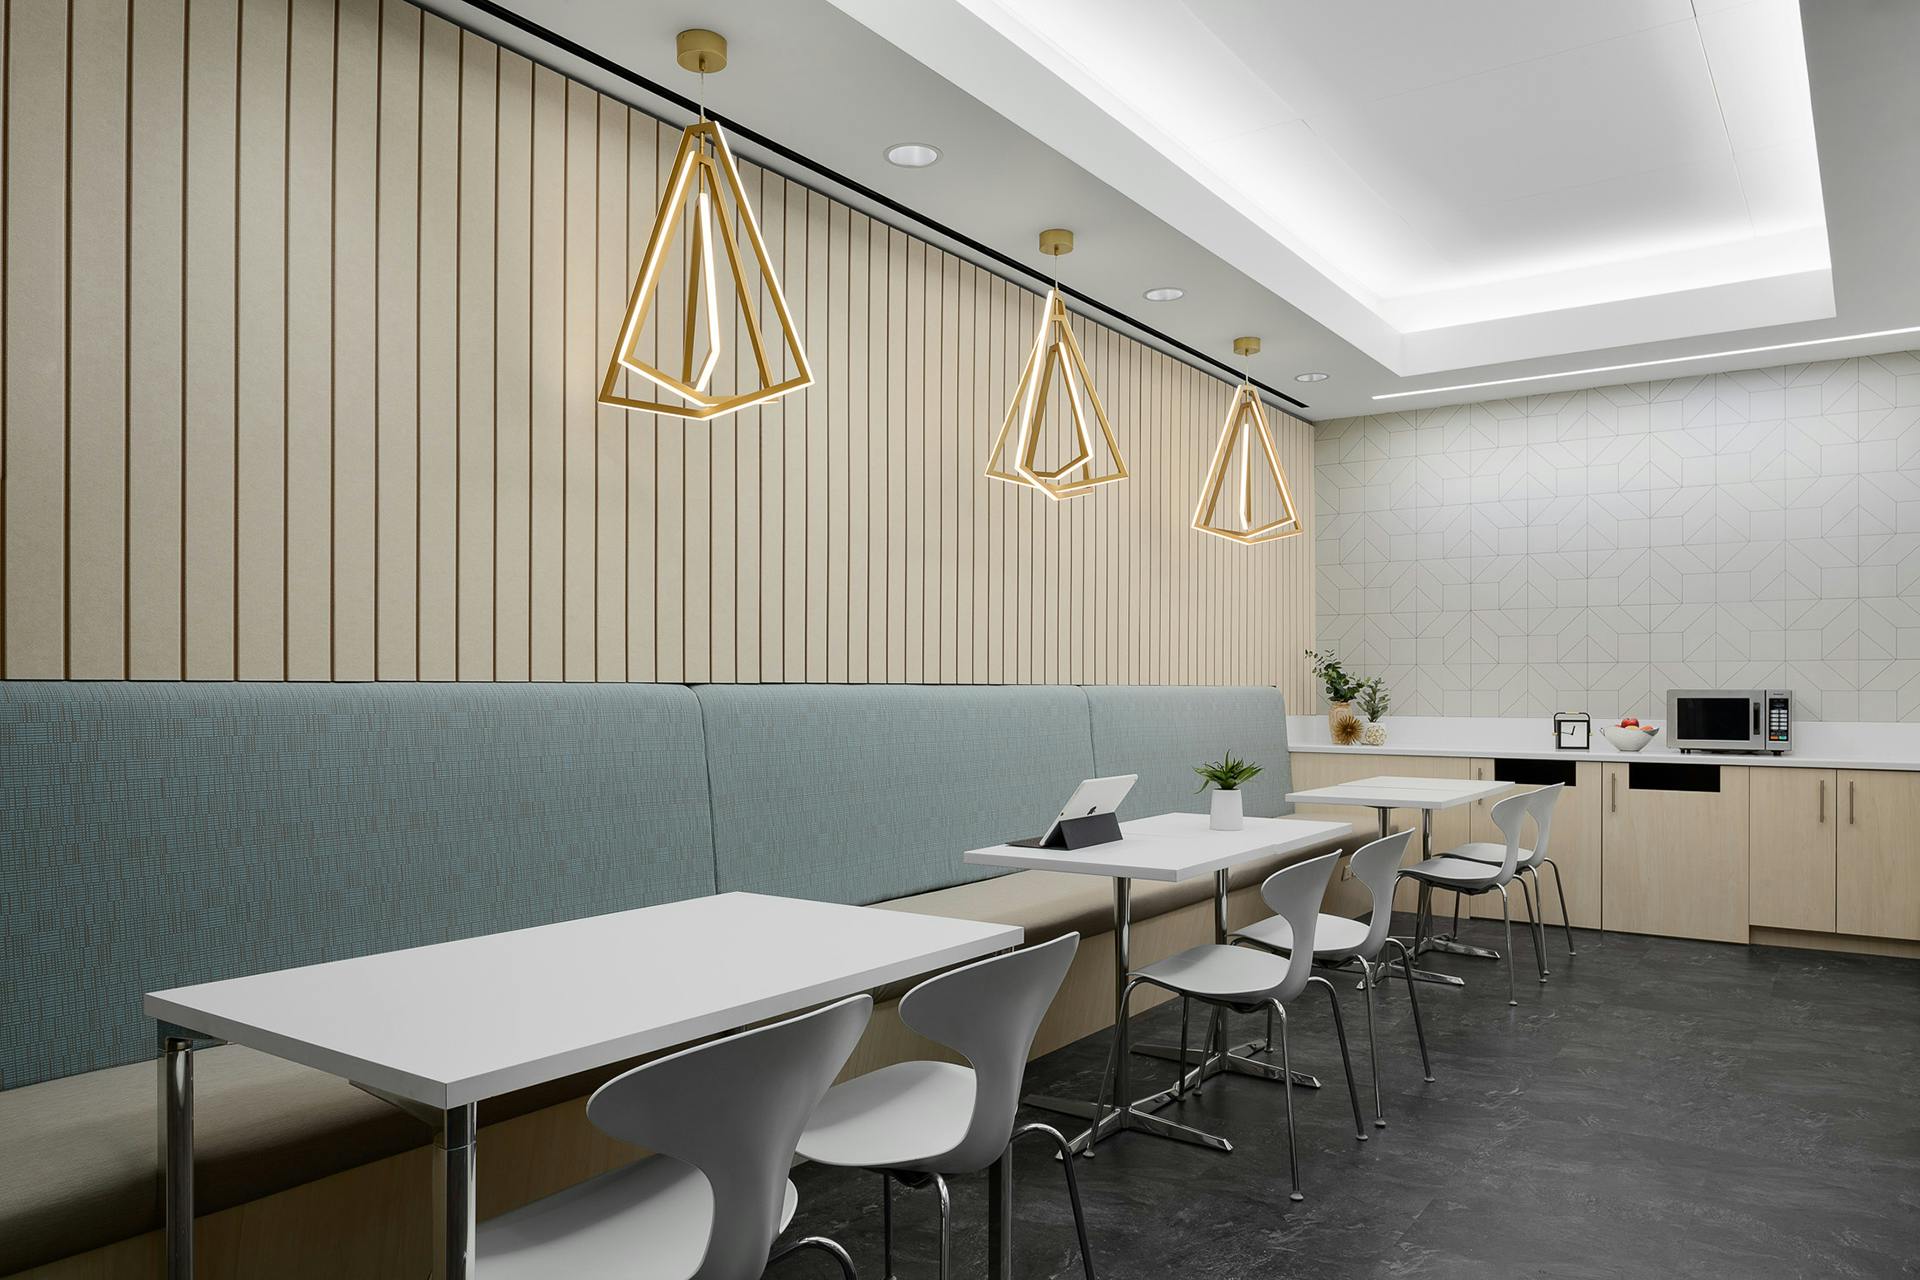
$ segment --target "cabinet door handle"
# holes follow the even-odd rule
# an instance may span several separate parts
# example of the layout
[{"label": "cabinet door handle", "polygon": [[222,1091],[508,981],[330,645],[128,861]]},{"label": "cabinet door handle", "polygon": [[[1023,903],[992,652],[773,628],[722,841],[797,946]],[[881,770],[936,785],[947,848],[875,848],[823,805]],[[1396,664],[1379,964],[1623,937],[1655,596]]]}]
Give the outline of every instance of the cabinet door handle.
[{"label": "cabinet door handle", "polygon": [[1855,781],[1850,779],[1848,789],[1848,803],[1849,815],[1848,819],[1849,825],[1854,825],[1856,816],[1855,793]]},{"label": "cabinet door handle", "polygon": [[1617,812],[1617,789],[1618,775],[1616,773],[1609,776],[1610,789],[1610,795],[1609,800],[1611,812]]},{"label": "cabinet door handle", "polygon": [[1819,781],[1819,800],[1818,821],[1823,825],[1825,820],[1825,786],[1824,779]]}]

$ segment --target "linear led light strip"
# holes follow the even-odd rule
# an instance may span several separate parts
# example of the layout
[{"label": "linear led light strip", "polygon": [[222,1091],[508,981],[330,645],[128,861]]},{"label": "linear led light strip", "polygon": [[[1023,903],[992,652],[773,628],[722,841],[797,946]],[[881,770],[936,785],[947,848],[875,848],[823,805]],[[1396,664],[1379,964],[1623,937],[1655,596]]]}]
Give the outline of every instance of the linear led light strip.
[{"label": "linear led light strip", "polygon": [[1378,401],[1415,396],[1437,394],[1661,366],[1705,360],[1765,353],[1830,344],[1920,333],[1920,325],[1907,327],[1675,357],[1444,386],[1374,395],[1371,399]]}]

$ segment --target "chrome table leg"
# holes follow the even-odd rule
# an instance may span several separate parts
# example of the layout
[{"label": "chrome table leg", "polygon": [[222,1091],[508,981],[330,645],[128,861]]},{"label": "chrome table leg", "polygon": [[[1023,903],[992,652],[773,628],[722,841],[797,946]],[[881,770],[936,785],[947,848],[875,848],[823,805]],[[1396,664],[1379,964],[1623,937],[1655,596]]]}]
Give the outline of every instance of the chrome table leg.
[{"label": "chrome table leg", "polygon": [[436,1157],[435,1172],[434,1276],[439,1280],[472,1280],[477,1271],[476,1246],[477,1223],[476,1172],[477,1105],[471,1103],[445,1111],[435,1140]]},{"label": "chrome table leg", "polygon": [[[1193,1065],[1187,1080],[1189,1087],[1222,1074],[1243,1075],[1273,1081],[1281,1079],[1281,1069],[1261,1061],[1253,1055],[1268,1051],[1264,1041],[1254,1040],[1227,1048],[1224,1054],[1216,1043],[1205,1050],[1204,1067],[1200,1066],[1203,1050],[1189,1050],[1184,1061]],[[1179,1046],[1158,1042],[1133,1045],[1132,1053],[1166,1061],[1182,1061]],[[1303,1087],[1319,1089],[1323,1084],[1315,1075],[1295,1069],[1292,1074],[1293,1082]]]},{"label": "chrome table leg", "polygon": [[163,1185],[166,1273],[169,1280],[192,1280],[194,1268],[194,1140],[193,1041],[163,1026],[160,1066],[162,1095],[160,1113],[163,1149]]},{"label": "chrome table leg", "polygon": [[1010,1145],[989,1168],[986,1175],[988,1191],[988,1247],[987,1274],[991,1280],[1011,1280],[1013,1268],[1013,1166]]}]

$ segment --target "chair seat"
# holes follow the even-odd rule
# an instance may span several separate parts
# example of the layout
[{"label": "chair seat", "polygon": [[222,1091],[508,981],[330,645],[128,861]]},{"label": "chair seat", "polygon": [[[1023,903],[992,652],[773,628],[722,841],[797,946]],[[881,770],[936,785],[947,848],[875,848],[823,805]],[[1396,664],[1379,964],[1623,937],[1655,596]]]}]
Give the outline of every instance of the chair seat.
[{"label": "chair seat", "polygon": [[[1473,842],[1446,852],[1442,857],[1472,860],[1478,862],[1499,865],[1505,861],[1506,845],[1498,842]],[[1535,858],[1534,850],[1522,847],[1518,851],[1516,867],[1526,867],[1533,865]]]},{"label": "chair seat", "polygon": [[976,1081],[972,1068],[939,1061],[915,1061],[888,1066],[832,1087],[821,1101],[799,1143],[798,1154],[812,1161],[841,1167],[949,1172],[931,1165],[962,1142],[973,1112]]},{"label": "chair seat", "polygon": [[[692,1166],[665,1156],[639,1160],[479,1224],[477,1246],[478,1270],[490,1280],[551,1280],[562,1276],[584,1280],[605,1277],[623,1280],[686,1280],[698,1272],[705,1255],[713,1217],[713,1196],[707,1178]],[[797,1208],[797,1188],[787,1182],[781,1214],[783,1230]]]},{"label": "chair seat", "polygon": [[1135,974],[1187,995],[1235,1003],[1259,1001],[1285,981],[1289,962],[1265,952],[1244,947],[1202,944],[1136,970]]},{"label": "chair seat", "polygon": [[[1319,914],[1317,923],[1314,952],[1317,957],[1345,957],[1358,954],[1365,945],[1370,931],[1370,923],[1342,916]],[[1273,916],[1236,930],[1234,936],[1243,937],[1275,950],[1290,953],[1292,949],[1292,932],[1290,924],[1281,916]]]},{"label": "chair seat", "polygon": [[1498,879],[1499,866],[1490,868],[1486,863],[1447,855],[1425,860],[1403,870],[1402,875],[1428,884],[1462,890],[1492,887]]}]

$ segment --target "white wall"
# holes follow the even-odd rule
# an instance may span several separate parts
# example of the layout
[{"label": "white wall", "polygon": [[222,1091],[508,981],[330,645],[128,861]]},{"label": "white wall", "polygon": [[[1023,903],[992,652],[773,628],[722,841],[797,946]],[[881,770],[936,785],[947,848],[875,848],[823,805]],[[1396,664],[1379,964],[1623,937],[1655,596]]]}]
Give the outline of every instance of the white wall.
[{"label": "white wall", "polygon": [[1546,715],[1557,709],[1662,716],[1668,687],[1791,687],[1803,719],[1920,721],[1920,351],[1329,421],[1316,427],[1318,635],[1361,672],[1385,674],[1403,714]]}]

